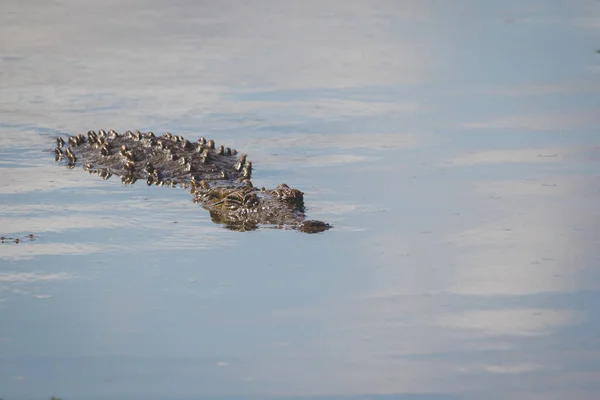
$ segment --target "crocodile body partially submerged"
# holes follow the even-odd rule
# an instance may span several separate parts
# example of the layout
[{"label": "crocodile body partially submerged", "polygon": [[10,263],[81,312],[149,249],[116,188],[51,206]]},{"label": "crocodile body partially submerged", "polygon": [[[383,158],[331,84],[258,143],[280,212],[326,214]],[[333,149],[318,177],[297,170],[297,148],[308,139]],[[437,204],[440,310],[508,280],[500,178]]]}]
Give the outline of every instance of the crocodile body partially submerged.
[{"label": "crocodile body partially submerged", "polygon": [[200,137],[195,143],[169,133],[159,136],[151,132],[144,133],[128,131],[122,135],[116,132],[100,130],[68,137],[67,141],[58,136],[55,151],[57,162],[65,162],[69,169],[81,164],[86,171],[108,179],[113,175],[120,176],[123,184],[132,184],[142,179],[149,185],[181,186],[190,190],[196,201],[209,211],[213,222],[224,225],[229,229],[241,231],[254,230],[260,225],[267,225],[310,233],[322,232],[330,228],[329,224],[319,221],[305,219],[303,192],[283,184],[274,189],[256,188],[251,184],[252,164],[244,154],[238,155],[236,150],[215,145],[214,141]]}]

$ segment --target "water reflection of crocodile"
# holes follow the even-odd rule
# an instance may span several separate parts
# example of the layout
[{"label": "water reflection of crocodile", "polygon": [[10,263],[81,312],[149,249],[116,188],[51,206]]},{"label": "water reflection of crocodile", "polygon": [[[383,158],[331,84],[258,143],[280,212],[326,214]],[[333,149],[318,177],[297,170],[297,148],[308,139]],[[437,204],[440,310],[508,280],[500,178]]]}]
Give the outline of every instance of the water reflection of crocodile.
[{"label": "water reflection of crocodile", "polygon": [[213,222],[224,225],[229,229],[241,231],[252,230],[263,224],[310,233],[322,232],[330,228],[329,224],[319,221],[305,219],[303,192],[283,184],[274,189],[256,188],[251,184],[252,164],[244,154],[238,155],[237,151],[223,146],[216,146],[214,141],[200,137],[195,143],[169,133],[157,137],[151,132],[144,133],[128,131],[122,135],[113,130],[107,131],[88,132],[87,137],[81,134],[68,137],[67,141],[58,136],[55,151],[57,162],[64,161],[69,169],[81,164],[86,171],[106,179],[114,175],[120,176],[123,184],[132,184],[141,179],[149,185],[181,186],[190,190],[196,201],[209,211]]}]

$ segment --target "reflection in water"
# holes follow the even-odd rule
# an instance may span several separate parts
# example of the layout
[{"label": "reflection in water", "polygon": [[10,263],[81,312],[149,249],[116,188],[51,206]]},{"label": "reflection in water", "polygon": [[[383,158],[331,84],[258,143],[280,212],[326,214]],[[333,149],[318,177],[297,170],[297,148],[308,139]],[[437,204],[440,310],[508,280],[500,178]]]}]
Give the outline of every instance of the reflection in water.
[{"label": "reflection in water", "polygon": [[[4,2],[0,23],[0,235],[15,237],[36,233],[36,241],[0,245],[0,397],[13,400],[50,397],[87,399],[214,398],[312,398],[501,399],[596,398],[599,388],[598,317],[598,176],[598,58],[589,50],[597,48],[597,2],[521,1],[491,2],[475,7],[469,2],[396,1],[254,2],[133,2],[122,4],[99,2]],[[188,137],[208,136],[240,147],[253,156],[256,186],[273,187],[284,180],[304,192],[311,217],[325,218],[337,228],[323,235],[293,235],[266,229],[240,234],[217,228],[184,191],[107,182],[56,166],[52,159],[53,137],[102,126],[122,131],[132,126],[155,131],[174,130]]]},{"label": "reflection in water", "polygon": [[547,335],[551,333],[558,327],[580,322],[582,318],[576,318],[572,312],[566,311],[535,309],[515,309],[476,311],[471,311],[458,314],[442,315],[438,321],[441,326],[453,328],[471,329],[479,331],[484,335],[501,336],[507,335],[512,336],[536,336]]},{"label": "reflection in water", "polygon": [[487,121],[479,122],[472,122],[463,124],[464,128],[475,129],[516,129],[528,131],[561,131],[566,129],[583,128],[592,129],[600,123],[600,116],[594,111],[582,112],[560,113],[555,112],[544,114],[514,115],[504,116]]},{"label": "reflection in water", "polygon": [[35,273],[0,273],[0,282],[27,282],[50,281],[72,279],[69,274],[63,273],[41,274]]}]

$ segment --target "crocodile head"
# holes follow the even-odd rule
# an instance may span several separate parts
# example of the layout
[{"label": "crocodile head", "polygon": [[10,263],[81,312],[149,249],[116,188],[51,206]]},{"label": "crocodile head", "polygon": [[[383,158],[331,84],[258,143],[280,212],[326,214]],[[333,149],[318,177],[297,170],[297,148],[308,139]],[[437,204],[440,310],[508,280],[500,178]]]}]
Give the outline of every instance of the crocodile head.
[{"label": "crocodile head", "polygon": [[332,227],[328,223],[312,220],[305,220],[303,194],[300,190],[291,188],[285,184],[281,184],[274,189],[257,188],[253,187],[249,180],[245,180],[243,186],[224,187],[220,186],[211,187],[204,181],[199,188],[191,190],[196,196],[194,201],[201,204],[205,209],[209,210],[213,222],[223,225],[229,229],[241,231],[254,230],[260,225],[270,225],[282,228],[294,229],[306,233],[320,233]]}]

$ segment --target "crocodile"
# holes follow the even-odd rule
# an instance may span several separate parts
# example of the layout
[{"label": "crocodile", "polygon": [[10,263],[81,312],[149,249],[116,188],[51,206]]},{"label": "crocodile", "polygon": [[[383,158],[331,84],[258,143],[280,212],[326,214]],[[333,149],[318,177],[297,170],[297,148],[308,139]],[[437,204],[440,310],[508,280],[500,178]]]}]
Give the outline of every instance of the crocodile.
[{"label": "crocodile", "polygon": [[273,189],[257,188],[251,183],[252,165],[246,155],[202,137],[195,141],[189,141],[181,136],[168,133],[159,136],[152,132],[128,131],[121,134],[113,130],[101,130],[69,136],[65,139],[56,137],[57,146],[54,151],[56,161],[71,169],[80,164],[85,170],[106,180],[113,176],[119,176],[123,184],[132,184],[143,179],[147,185],[182,187],[188,189],[193,196],[193,201],[209,211],[212,221],[229,229],[239,231],[254,230],[263,225],[309,233],[320,233],[331,228],[330,224],[320,221],[306,219],[303,192],[282,183]]}]

